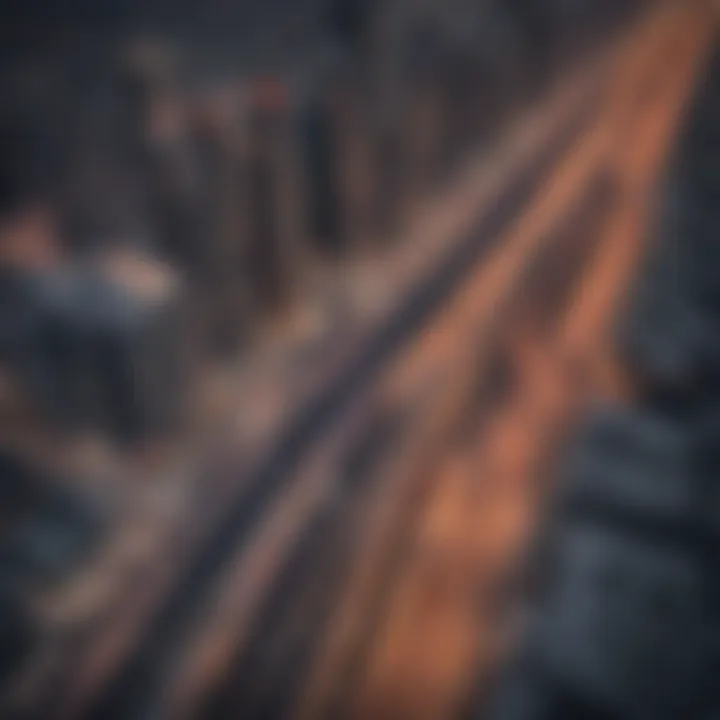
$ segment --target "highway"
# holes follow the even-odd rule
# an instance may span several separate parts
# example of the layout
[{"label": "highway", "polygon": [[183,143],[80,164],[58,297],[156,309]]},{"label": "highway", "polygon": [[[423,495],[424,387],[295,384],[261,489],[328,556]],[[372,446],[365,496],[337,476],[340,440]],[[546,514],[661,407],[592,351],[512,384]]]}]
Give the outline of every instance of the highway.
[{"label": "highway", "polygon": [[[13,706],[49,718],[268,717],[442,720],[480,707],[522,620],[523,568],[567,438],[585,411],[601,398],[631,399],[634,386],[618,359],[614,330],[648,246],[660,183],[686,107],[710,49],[715,19],[705,3],[657,3],[601,53],[566,71],[553,90],[486,144],[444,191],[413,209],[403,236],[382,260],[369,250],[353,268],[323,267],[313,279],[310,304],[353,309],[353,322],[320,320],[322,339],[307,341],[307,314],[268,332],[263,353],[223,384],[224,407],[205,431],[205,445],[182,482],[172,473],[174,505],[157,484],[128,503],[126,523],[82,581],[52,597],[47,614],[59,629],[45,657],[12,699]],[[294,343],[313,352],[294,355],[304,372],[290,372],[281,360]]]}]

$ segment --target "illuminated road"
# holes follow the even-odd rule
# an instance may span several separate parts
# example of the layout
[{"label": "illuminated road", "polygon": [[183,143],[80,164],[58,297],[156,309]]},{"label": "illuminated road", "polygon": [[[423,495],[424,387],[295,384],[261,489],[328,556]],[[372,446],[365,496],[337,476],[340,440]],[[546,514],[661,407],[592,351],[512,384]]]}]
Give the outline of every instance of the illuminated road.
[{"label": "illuminated road", "polygon": [[[321,660],[303,717],[320,717],[334,701],[357,718],[452,718],[478,689],[473,686],[495,667],[512,627],[511,579],[528,541],[538,505],[547,489],[548,461],[569,420],[593,397],[627,392],[612,360],[612,326],[621,300],[641,256],[646,223],[658,176],[676,131],[677,120],[708,42],[707,25],[690,11],[648,27],[617,63],[616,82],[596,124],[544,184],[544,190],[503,244],[495,265],[489,265],[468,290],[470,296],[448,311],[448,323],[458,322],[463,301],[496,312],[499,275],[510,271],[513,248],[529,253],[547,212],[555,222],[578,198],[600,167],[617,187],[600,218],[585,210],[591,224],[575,223],[575,243],[590,242],[593,233],[600,232],[596,250],[550,332],[537,331],[535,303],[543,301],[520,288],[515,322],[492,340],[505,343],[512,385],[484,423],[454,441],[452,450],[431,470],[393,566],[385,570],[382,597],[373,620],[363,628],[370,636],[346,641],[344,651],[333,646],[342,635],[344,619],[341,611],[337,628],[330,628],[326,664]],[[366,646],[341,697],[334,686],[354,643]],[[653,86],[653,95],[645,101],[636,88]],[[464,334],[448,327],[434,332]],[[672,54],[666,50],[667,43],[677,43]],[[635,115],[628,106],[642,102]],[[553,281],[551,276],[538,283],[542,287]]]}]

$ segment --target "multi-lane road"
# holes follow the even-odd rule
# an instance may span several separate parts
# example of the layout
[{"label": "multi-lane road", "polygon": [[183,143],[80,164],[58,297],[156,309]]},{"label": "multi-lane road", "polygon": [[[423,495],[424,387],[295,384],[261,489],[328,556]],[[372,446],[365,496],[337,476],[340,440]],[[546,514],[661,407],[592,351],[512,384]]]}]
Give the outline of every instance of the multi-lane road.
[{"label": "multi-lane road", "polygon": [[[632,394],[632,379],[624,377],[614,354],[613,329],[653,228],[649,221],[658,202],[658,183],[694,80],[701,70],[711,34],[703,14],[687,8],[663,12],[646,24],[614,58],[608,87],[594,119],[543,180],[539,191],[504,238],[495,256],[480,270],[431,333],[460,341],[486,332],[475,361],[488,373],[494,361],[506,364],[500,380],[493,374],[475,422],[450,438],[443,454],[423,469],[426,478],[413,500],[413,512],[397,504],[405,523],[398,530],[396,518],[389,518],[387,553],[393,556],[368,592],[359,573],[348,591],[348,604],[363,591],[374,598],[350,620],[342,609],[330,625],[301,708],[303,718],[331,716],[336,712],[359,718],[453,718],[480,696],[509,643],[518,614],[512,597],[518,569],[531,543],[533,526],[551,486],[553,463],[567,429],[593,398]],[[471,318],[464,331],[456,326],[465,311]]]}]

